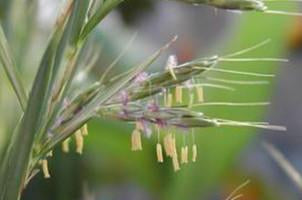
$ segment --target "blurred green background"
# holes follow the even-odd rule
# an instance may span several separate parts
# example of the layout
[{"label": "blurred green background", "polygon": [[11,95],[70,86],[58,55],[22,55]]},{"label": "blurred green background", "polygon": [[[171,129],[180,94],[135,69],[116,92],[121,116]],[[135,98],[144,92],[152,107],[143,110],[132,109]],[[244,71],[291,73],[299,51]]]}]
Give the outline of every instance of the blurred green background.
[{"label": "blurred green background", "polygon": [[[258,148],[260,130],[249,128],[217,128],[196,130],[196,141],[198,145],[198,159],[196,163],[183,166],[180,172],[174,173],[171,163],[158,164],[156,160],[156,136],[143,139],[143,152],[131,152],[130,147],[130,137],[133,127],[122,122],[109,121],[104,119],[96,119],[89,122],[89,136],[85,140],[84,154],[80,156],[74,152],[63,154],[59,146],[54,152],[54,156],[49,162],[52,179],[45,180],[40,173],[26,189],[23,199],[41,199],[72,200],[77,199],[134,200],[155,199],[164,200],[225,199],[239,185],[248,179],[252,182],[241,191],[245,200],[256,200],[298,199],[299,192],[289,184],[284,187],[282,180],[273,177],[269,180],[256,173],[251,173],[241,165],[251,146]],[[216,53],[223,55],[251,46],[270,37],[273,41],[264,47],[249,53],[242,57],[287,57],[289,48],[289,36],[297,18],[293,17],[270,15],[259,13],[232,13],[228,11],[220,11],[216,14],[212,8],[192,6],[168,1],[142,0],[131,0],[127,3],[124,3],[101,24],[93,37],[94,45],[103,52],[93,71],[99,74],[115,58],[134,32],[138,31],[138,37],[119,66],[122,71],[152,52],[175,34],[179,34],[179,38],[170,53],[175,53],[182,61],[203,56],[210,56]],[[28,86],[30,86],[37,64],[45,46],[54,19],[60,8],[61,2],[48,0],[38,1],[0,0],[0,15],[22,75]],[[274,101],[272,95],[278,80],[278,69],[281,63],[253,62],[226,63],[219,64],[220,68],[262,73],[277,73],[277,78],[270,80],[272,84],[257,86],[236,86],[236,91],[232,92],[205,88],[205,101],[251,102],[256,101]],[[10,133],[20,112],[2,69],[0,73],[0,145],[5,139],[5,135]],[[245,121],[261,121],[267,118],[267,109],[262,107],[203,107],[198,110],[210,116]],[[271,8],[295,11],[295,3],[271,3]],[[256,78],[217,73],[212,76],[228,79],[252,80]],[[154,70],[163,69],[167,54],[154,65]],[[266,170],[276,170],[279,166],[267,166]],[[253,163],[258,166],[265,163]],[[283,133],[276,136],[284,137]],[[180,132],[177,137],[182,138]],[[259,152],[266,153],[264,149]]]}]

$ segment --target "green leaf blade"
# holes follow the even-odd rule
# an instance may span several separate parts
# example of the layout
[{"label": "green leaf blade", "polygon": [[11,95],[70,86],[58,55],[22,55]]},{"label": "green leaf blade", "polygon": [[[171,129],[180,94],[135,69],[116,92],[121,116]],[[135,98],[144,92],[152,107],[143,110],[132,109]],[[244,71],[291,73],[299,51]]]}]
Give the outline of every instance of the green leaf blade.
[{"label": "green leaf blade", "polygon": [[9,46],[3,30],[1,24],[0,26],[0,61],[12,86],[15,92],[18,99],[20,105],[23,111],[26,109],[27,99],[26,91],[25,90],[19,74],[18,70],[17,70],[12,57],[10,53],[9,52]]}]

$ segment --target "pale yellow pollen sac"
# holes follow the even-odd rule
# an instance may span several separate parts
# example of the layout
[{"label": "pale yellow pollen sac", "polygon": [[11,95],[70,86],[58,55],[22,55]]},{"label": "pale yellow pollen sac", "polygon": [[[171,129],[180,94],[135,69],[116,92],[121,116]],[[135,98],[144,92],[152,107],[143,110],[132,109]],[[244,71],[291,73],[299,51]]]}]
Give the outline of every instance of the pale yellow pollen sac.
[{"label": "pale yellow pollen sac", "polygon": [[173,97],[171,93],[168,93],[167,95],[167,99],[165,103],[165,106],[168,107],[172,107],[173,101]]},{"label": "pale yellow pollen sac", "polygon": [[134,151],[138,151],[142,150],[141,134],[141,132],[137,129],[135,129],[132,134],[131,139],[131,150]]},{"label": "pale yellow pollen sac", "polygon": [[176,141],[176,138],[174,137],[172,137],[171,146],[173,156],[176,154],[177,155]]},{"label": "pale yellow pollen sac", "polygon": [[173,155],[173,140],[172,135],[173,134],[169,133],[164,137],[164,147],[166,155],[172,157]]},{"label": "pale yellow pollen sac", "polygon": [[179,166],[178,156],[176,155],[172,157],[173,167],[175,172],[180,170],[180,164]]},{"label": "pale yellow pollen sac", "polygon": [[184,146],[186,147],[182,147],[181,150],[181,164],[187,164],[188,162],[188,146]]},{"label": "pale yellow pollen sac", "polygon": [[190,93],[189,98],[189,102],[188,107],[191,108],[192,108],[192,107],[194,103],[194,97],[195,97],[194,93]]},{"label": "pale yellow pollen sac", "polygon": [[84,140],[81,130],[77,130],[75,133],[75,139],[76,147],[76,151],[78,154],[82,154],[83,153],[84,141]]},{"label": "pale yellow pollen sac", "polygon": [[197,158],[197,146],[195,143],[192,147],[192,162],[196,162]]},{"label": "pale yellow pollen sac", "polygon": [[68,153],[70,151],[69,146],[70,142],[70,138],[65,139],[62,143],[62,150],[64,153]]},{"label": "pale yellow pollen sac", "polygon": [[199,103],[200,102],[204,102],[204,92],[202,87],[200,86],[201,87],[196,87],[196,90]]},{"label": "pale yellow pollen sac", "polygon": [[88,136],[88,126],[89,125],[85,124],[81,127],[81,132],[83,136]]},{"label": "pale yellow pollen sac", "polygon": [[164,160],[163,159],[162,145],[159,143],[158,142],[156,148],[157,156],[157,160],[159,163],[163,163]]},{"label": "pale yellow pollen sac", "polygon": [[183,90],[182,86],[176,86],[175,91],[175,99],[177,103],[182,103],[183,96],[182,91]]},{"label": "pale yellow pollen sac", "polygon": [[48,161],[45,159],[44,158],[41,162],[42,166],[42,171],[45,179],[46,177],[46,179],[50,178],[50,175],[48,167]]},{"label": "pale yellow pollen sac", "polygon": [[179,170],[180,170],[180,166],[179,163],[177,150],[176,145],[176,138],[174,137],[172,137],[171,142],[171,147],[170,147],[172,151],[172,159],[173,167],[175,172]]}]

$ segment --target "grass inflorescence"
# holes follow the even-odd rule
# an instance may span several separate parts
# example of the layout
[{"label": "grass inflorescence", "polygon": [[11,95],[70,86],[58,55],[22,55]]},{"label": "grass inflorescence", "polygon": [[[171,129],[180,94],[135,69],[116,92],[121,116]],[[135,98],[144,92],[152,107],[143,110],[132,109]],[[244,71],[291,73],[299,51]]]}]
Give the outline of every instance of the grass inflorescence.
[{"label": "grass inflorescence", "polygon": [[[69,144],[71,139],[75,140],[77,153],[82,154],[84,146],[84,139],[88,134],[87,122],[94,117],[114,119],[135,124],[134,130],[131,136],[132,150],[143,150],[142,141],[143,136],[149,137],[154,133],[158,139],[155,150],[158,162],[164,162],[165,158],[170,156],[175,171],[179,170],[182,164],[186,164],[190,161],[196,162],[198,158],[194,134],[194,128],[203,128],[227,126],[252,127],[285,131],[283,126],[275,126],[265,122],[254,122],[236,121],[209,116],[205,113],[194,111],[193,108],[201,106],[266,106],[269,102],[212,102],[207,100],[207,95],[204,88],[221,89],[231,91],[237,89],[233,86],[240,84],[246,84],[256,86],[267,84],[267,80],[252,81],[246,80],[229,80],[216,78],[209,72],[237,74],[246,77],[270,78],[274,75],[222,69],[218,67],[221,62],[255,62],[259,61],[274,62],[282,62],[288,60],[272,58],[240,58],[236,57],[262,46],[269,41],[265,41],[247,49],[224,56],[213,56],[194,60],[179,64],[175,55],[170,56],[163,70],[155,73],[150,73],[150,67],[177,38],[173,39],[146,59],[126,72],[115,75],[109,75],[111,70],[123,55],[127,48],[106,70],[98,80],[80,91],[75,91],[74,81],[80,73],[87,73],[87,69],[81,61],[89,38],[95,28],[122,0],[89,0],[85,1],[75,0],[68,0],[62,12],[58,17],[39,65],[30,93],[26,91],[17,69],[4,32],[0,28],[0,61],[3,66],[18,99],[23,112],[6,149],[0,165],[0,200],[19,199],[22,191],[33,177],[41,170],[46,178],[51,178],[51,172],[48,168],[48,159],[52,157],[52,151],[58,145],[62,145],[62,152],[70,152]],[[265,5],[256,0],[208,1],[188,0],[187,2],[195,4],[206,4],[225,9],[256,10],[267,12]],[[185,144],[179,148],[177,144],[174,130],[181,130],[185,137],[192,137],[192,145]]]}]

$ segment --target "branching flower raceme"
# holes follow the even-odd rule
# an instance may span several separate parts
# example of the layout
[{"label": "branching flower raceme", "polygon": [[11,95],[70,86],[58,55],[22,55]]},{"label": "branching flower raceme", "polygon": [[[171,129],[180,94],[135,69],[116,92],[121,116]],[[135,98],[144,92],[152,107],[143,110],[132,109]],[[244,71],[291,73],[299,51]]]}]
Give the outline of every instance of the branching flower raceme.
[{"label": "branching flower raceme", "polygon": [[[159,56],[175,41],[176,37],[141,63],[125,72],[114,76],[107,75],[116,62],[107,68],[102,77],[92,85],[80,91],[75,91],[74,82],[78,74],[82,75],[87,66],[80,61],[85,52],[85,46],[91,33],[110,11],[124,0],[86,1],[76,0],[69,0],[56,22],[54,29],[42,58],[29,96],[24,88],[8,44],[4,33],[0,27],[0,60],[17,96],[23,112],[5,151],[0,170],[0,200],[19,199],[21,193],[31,179],[41,170],[48,179],[51,175],[47,159],[52,156],[52,150],[61,143],[63,152],[69,152],[69,145],[71,138],[75,139],[77,153],[82,154],[84,145],[84,137],[88,135],[87,123],[92,117],[97,117],[121,120],[135,125],[131,138],[132,151],[143,150],[142,141],[143,136],[150,137],[155,135],[158,139],[155,150],[158,162],[164,162],[167,158],[171,158],[175,172],[181,168],[181,164],[185,164],[191,161],[196,163],[198,148],[194,140],[194,129],[199,128],[230,126],[243,126],[279,130],[285,130],[284,127],[271,125],[265,122],[243,122],[217,118],[191,109],[200,106],[258,106],[267,105],[267,102],[208,102],[204,88],[210,88],[224,90],[235,90],[228,85],[235,84],[246,84],[255,85],[267,83],[264,81],[244,81],[219,79],[209,75],[210,72],[238,74],[243,76],[272,77],[273,75],[221,69],[217,67],[221,62],[256,61],[287,61],[283,59],[265,58],[234,58],[268,43],[268,40],[252,47],[226,56],[215,56],[194,60],[186,63],[178,64],[176,56],[170,56],[162,71],[155,73],[150,73],[148,69]],[[264,5],[253,0],[209,1],[188,1],[192,3],[205,3],[223,8],[247,10],[251,4],[258,7]],[[186,137],[192,138],[191,146],[185,144],[179,147],[176,142],[176,132],[181,132]]]}]

